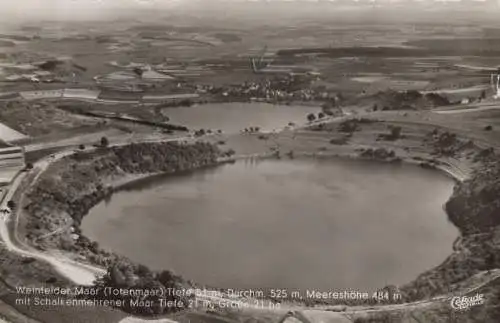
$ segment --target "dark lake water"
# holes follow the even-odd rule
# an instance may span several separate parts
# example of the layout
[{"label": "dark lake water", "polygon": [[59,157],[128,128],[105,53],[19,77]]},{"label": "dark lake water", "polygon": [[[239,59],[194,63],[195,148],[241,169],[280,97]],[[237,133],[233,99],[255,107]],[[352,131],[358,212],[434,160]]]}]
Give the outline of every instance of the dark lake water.
[{"label": "dark lake water", "polygon": [[171,269],[187,278],[203,283],[224,288],[241,288],[356,289],[368,291],[390,284],[401,284],[411,281],[420,273],[441,263],[450,253],[458,231],[448,220],[442,206],[452,192],[453,181],[440,173],[408,165],[396,165],[344,160],[297,160],[242,161],[196,172],[151,180],[136,186],[132,190],[117,192],[111,199],[96,206],[84,220],[82,227],[84,234],[108,248],[156,269]]}]

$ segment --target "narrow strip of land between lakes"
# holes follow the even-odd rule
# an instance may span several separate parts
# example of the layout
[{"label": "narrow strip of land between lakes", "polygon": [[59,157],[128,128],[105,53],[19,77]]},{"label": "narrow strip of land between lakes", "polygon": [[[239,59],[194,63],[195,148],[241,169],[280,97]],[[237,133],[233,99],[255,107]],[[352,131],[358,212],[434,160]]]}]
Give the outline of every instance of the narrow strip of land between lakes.
[{"label": "narrow strip of land between lakes", "polygon": [[[16,247],[7,229],[5,223],[1,223],[0,230],[1,236],[10,247],[9,249],[24,256],[34,257],[48,262],[62,274],[66,277],[75,282],[81,283],[82,271],[86,272],[86,279],[90,280],[88,273],[96,273],[95,269],[86,265],[75,262],[69,262],[62,256],[48,255],[40,251],[36,250],[23,249],[24,246]],[[445,296],[424,301],[393,305],[386,305],[373,309],[366,307],[354,308],[350,311],[359,312],[381,311],[396,309],[404,307],[414,307],[425,306],[430,303],[447,298],[447,296]],[[48,157],[36,163],[34,169],[37,173],[32,184],[34,184],[39,177],[48,167],[51,163],[73,153],[73,150],[67,150],[56,154],[52,157]],[[6,203],[17,189],[23,177],[17,177],[11,186],[9,191],[2,203]],[[192,140],[192,137],[186,137],[182,138],[176,138],[167,140],[163,139],[150,140],[149,142],[158,142],[186,140]],[[330,312],[328,314],[324,313],[320,315],[327,315],[332,318],[344,316],[342,314]],[[131,143],[127,141],[125,142],[117,143],[111,146],[123,146]],[[314,311],[324,312],[328,310],[328,307],[314,309]],[[304,307],[290,305],[282,309],[291,308],[301,309]],[[99,273],[103,273],[104,269],[97,268]],[[221,298],[220,301],[225,301],[225,298]],[[123,323],[128,322],[135,322],[133,321],[123,321]],[[136,322],[147,322],[142,320]],[[158,323],[162,323],[161,319]],[[18,219],[16,215],[15,219]],[[491,279],[497,279],[492,277]],[[214,298],[212,301],[216,301]]]}]

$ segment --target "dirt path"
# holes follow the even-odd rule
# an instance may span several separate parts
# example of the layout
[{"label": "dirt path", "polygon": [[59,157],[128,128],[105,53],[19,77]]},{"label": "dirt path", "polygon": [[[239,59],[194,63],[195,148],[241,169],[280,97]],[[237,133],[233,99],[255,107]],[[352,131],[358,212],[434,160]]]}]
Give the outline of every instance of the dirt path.
[{"label": "dirt path", "polygon": [[[23,256],[36,258],[48,262],[61,274],[77,284],[88,285],[92,284],[96,276],[106,273],[104,269],[76,262],[69,259],[62,255],[48,254],[34,249],[19,242],[17,236],[18,215],[15,211],[10,220],[15,221],[14,239],[9,232],[6,221],[0,221],[0,236],[9,250]],[[322,322],[340,323],[351,322],[347,315],[363,313],[399,310],[404,309],[409,310],[429,306],[437,302],[448,301],[448,295],[427,300],[418,302],[399,304],[383,305],[375,308],[364,306],[354,307],[348,308],[346,312],[332,312],[331,307],[311,308],[306,309],[302,306],[289,306],[292,313],[282,319],[284,323],[288,317],[303,323]],[[37,162],[32,170],[37,172],[34,179],[31,183],[32,186],[53,162],[73,153],[73,150],[67,150],[55,154],[51,157],[47,157]],[[8,191],[1,202],[0,207],[5,208],[7,203],[12,197],[27,174],[25,173],[19,173],[11,184]],[[177,323],[168,319],[152,320],[144,320],[132,317],[128,317],[119,322],[123,323]],[[143,138],[134,142],[163,142],[185,140],[191,140],[193,137],[183,137],[181,138],[166,139],[150,138]],[[475,287],[471,290],[476,290],[487,284],[492,280],[500,277],[500,270],[485,282]],[[121,142],[117,142],[112,146],[121,146],[130,144],[130,139],[128,138]],[[228,300],[223,298],[217,299],[210,299],[215,302]],[[259,314],[258,309],[252,310],[257,318]],[[328,120],[322,120],[321,123]],[[286,307],[281,310],[287,310]]]}]

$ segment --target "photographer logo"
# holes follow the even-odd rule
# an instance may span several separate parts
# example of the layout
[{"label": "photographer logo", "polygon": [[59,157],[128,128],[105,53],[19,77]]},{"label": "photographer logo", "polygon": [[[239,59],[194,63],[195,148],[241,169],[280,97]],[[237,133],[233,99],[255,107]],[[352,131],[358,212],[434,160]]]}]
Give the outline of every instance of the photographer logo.
[{"label": "photographer logo", "polygon": [[455,310],[459,310],[461,311],[470,309],[471,307],[480,305],[484,304],[484,295],[482,294],[477,294],[473,296],[457,296],[452,298],[451,301],[451,307]]}]

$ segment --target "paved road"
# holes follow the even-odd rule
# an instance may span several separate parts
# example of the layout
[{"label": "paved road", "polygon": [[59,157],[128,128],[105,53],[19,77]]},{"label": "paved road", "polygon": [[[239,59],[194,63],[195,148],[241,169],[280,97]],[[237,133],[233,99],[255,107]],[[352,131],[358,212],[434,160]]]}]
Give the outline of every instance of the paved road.
[{"label": "paved road", "polygon": [[[2,239],[6,248],[10,251],[18,254],[24,257],[32,257],[49,263],[60,273],[77,284],[87,285],[91,285],[95,279],[96,274],[105,274],[104,270],[82,264],[66,259],[60,257],[56,257],[46,253],[43,253],[30,247],[24,246],[19,246],[15,244],[12,238],[7,225],[8,221],[0,221],[0,236]],[[7,208],[7,203],[12,197],[27,174],[20,173],[15,179],[11,185],[8,192],[4,197],[0,205],[0,208]],[[13,212],[11,220],[17,221],[17,212]]]},{"label": "paved road", "polygon": [[446,109],[434,110],[431,112],[433,112],[437,114],[457,114],[468,113],[484,111],[500,109],[500,102],[496,103],[492,103],[482,104],[478,106],[472,107],[466,107],[454,109]]},{"label": "paved road", "polygon": [[[18,246],[14,241],[19,242],[19,239],[12,239],[5,221],[0,221],[0,236],[9,250],[17,253],[23,256],[31,257],[46,261],[53,265],[57,269],[59,273],[78,284],[87,285],[92,285],[96,275],[101,275],[105,273],[105,270],[101,268],[84,264],[70,260],[59,255],[51,255],[32,248],[26,245]],[[36,162],[30,174],[36,171],[36,175],[29,185],[34,185],[46,169],[54,162],[74,153],[74,149],[70,149],[55,153]],[[28,173],[20,172],[11,184],[0,205],[0,209],[6,208],[7,203],[12,197],[25,177],[29,174]],[[139,142],[169,142],[187,140],[193,139],[191,137],[182,137],[173,139],[151,138],[146,138]],[[14,212],[9,218],[15,222],[15,229],[13,233],[17,237],[19,217],[19,212]],[[111,147],[115,147],[124,146],[130,144],[130,138],[126,138],[121,142],[114,143]],[[95,148],[87,149],[88,152],[97,149]],[[18,202],[19,205],[23,204]]]},{"label": "paved road", "polygon": [[[26,245],[19,245],[21,240],[17,239],[17,228],[19,220],[19,212],[14,212],[9,218],[15,222],[15,230],[11,233],[16,235],[13,239],[5,221],[0,221],[0,236],[10,251],[17,253],[23,256],[35,258],[49,262],[57,269],[59,273],[78,284],[87,285],[92,285],[96,275],[101,275],[105,273],[104,269],[79,263],[68,259],[59,255],[51,255],[40,251]],[[173,138],[167,138],[148,135],[143,136],[132,136],[122,137],[113,143],[110,147],[116,147],[128,145],[132,143],[153,143],[183,141],[190,141],[194,139],[193,135]],[[30,173],[37,172],[30,185],[34,185],[46,169],[54,162],[74,153],[74,148],[72,148],[55,153],[36,162]],[[0,209],[6,208],[6,204],[12,197],[18,188],[22,181],[29,173],[20,172],[11,184],[0,205]],[[46,146],[38,146],[39,149],[46,149]],[[91,151],[97,149],[93,147],[86,150]],[[23,204],[18,202],[19,205]]]},{"label": "paved road", "polygon": [[[13,92],[7,94],[18,94],[23,98],[28,101],[41,100],[45,99],[52,100],[74,100],[86,102],[95,102],[105,104],[137,104],[143,102],[143,97],[135,100],[121,100],[105,99],[99,98],[101,91],[88,90],[87,88],[63,88],[65,89],[42,90],[37,90]],[[169,98],[174,99],[182,99],[187,97],[184,95],[170,95]],[[4,98],[3,101],[8,101],[10,98]],[[13,100],[17,100],[18,98],[14,96]]]},{"label": "paved road", "polygon": [[[36,258],[50,263],[58,272],[78,284],[87,285],[91,285],[96,275],[100,275],[104,273],[104,269],[76,262],[62,256],[45,253],[25,245],[17,245],[13,241],[18,239],[12,239],[5,221],[0,221],[0,235],[8,249],[23,256]],[[305,310],[299,306],[292,307],[295,319],[304,323],[319,322],[325,322],[338,323],[349,322],[344,314],[336,312],[327,311],[329,307],[318,308],[313,310],[309,309]],[[364,312],[362,313],[384,311],[389,310],[408,309],[431,305],[437,301],[447,300],[446,296],[419,302],[403,304],[398,304],[376,307],[378,308],[358,307],[350,308],[349,313]],[[51,157],[47,157],[39,161],[34,165],[34,169],[29,173],[37,172],[35,178],[31,183],[35,183],[44,171],[48,168],[50,164],[57,160],[73,153],[73,150],[67,150],[55,154]],[[10,186],[8,191],[0,204],[0,208],[5,208],[7,203],[12,197],[27,173],[19,173]],[[130,317],[121,320],[121,323],[141,323],[145,322],[166,323],[172,323],[175,321],[165,320],[148,321]],[[182,138],[164,139],[160,138],[150,139],[145,139],[140,142],[163,142],[185,140],[190,140],[194,138],[190,137],[180,137]],[[113,144],[112,146],[121,146],[130,144],[130,139],[125,139],[124,141]],[[208,297],[212,302],[227,301],[224,298],[212,297]],[[19,214],[15,212],[12,220],[16,221],[16,228]],[[500,271],[494,276],[500,278]],[[479,288],[487,283],[475,287],[474,290]],[[13,234],[17,234],[17,230],[14,230]]]},{"label": "paved road", "polygon": [[[9,217],[0,220],[0,236],[6,247],[9,251],[16,253],[23,257],[32,257],[46,262],[52,265],[56,271],[76,284],[89,286],[92,285],[96,277],[106,273],[105,269],[77,262],[60,255],[46,253],[21,243],[17,237],[17,228],[19,220],[19,212],[14,211]],[[11,183],[0,204],[0,209],[7,208],[7,203],[13,196],[25,178],[30,174],[36,174],[30,185],[34,185],[46,169],[54,162],[74,153],[74,149],[70,149],[56,153],[50,156],[44,158],[35,163],[33,169],[28,173],[20,172]],[[192,139],[192,137],[182,137],[172,139],[146,138],[140,142],[166,142]],[[130,138],[124,138],[122,142],[117,142],[111,146],[114,147],[127,145],[131,143]],[[122,323],[134,323],[145,322],[142,320],[130,317],[123,320]],[[9,221],[15,221],[13,232],[9,232],[9,229],[7,225]],[[152,321],[158,323],[175,323],[175,321],[167,320]],[[97,149],[95,148],[87,149],[88,152]],[[23,203],[17,202],[20,206]],[[14,239],[11,234],[15,235]],[[3,323],[0,318],[0,323]]]}]

